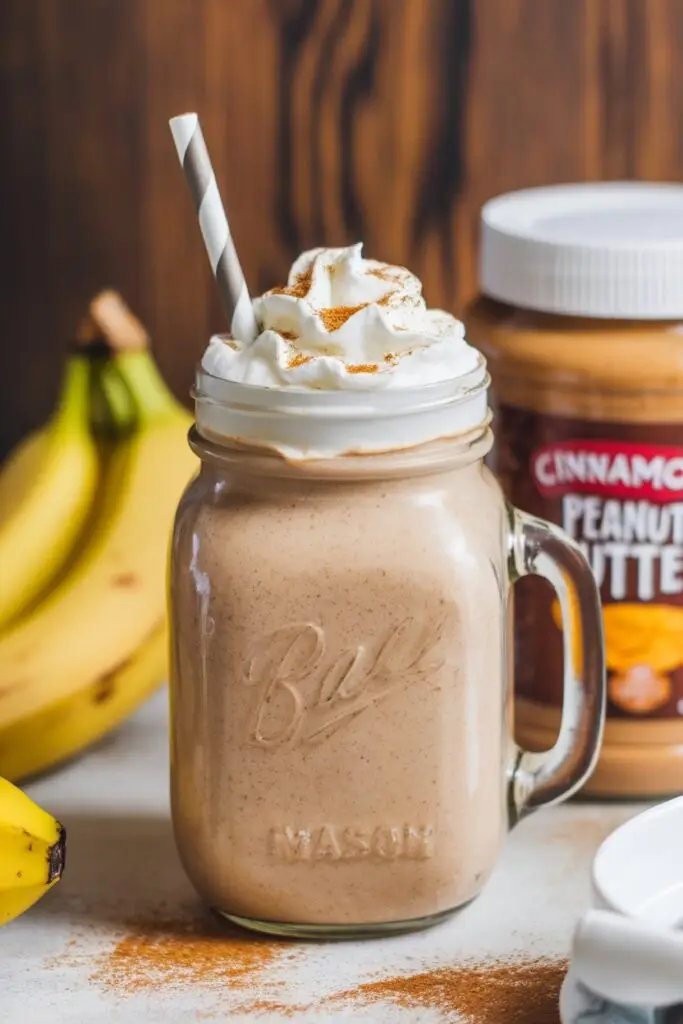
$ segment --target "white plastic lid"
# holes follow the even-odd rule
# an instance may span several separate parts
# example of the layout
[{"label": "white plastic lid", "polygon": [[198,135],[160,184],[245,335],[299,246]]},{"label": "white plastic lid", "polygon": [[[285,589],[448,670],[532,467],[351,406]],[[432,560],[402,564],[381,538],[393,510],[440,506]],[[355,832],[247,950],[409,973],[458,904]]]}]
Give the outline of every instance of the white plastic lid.
[{"label": "white plastic lid", "polygon": [[560,314],[619,319],[683,319],[683,185],[667,184],[609,182],[594,184],[565,185],[530,189],[502,195],[486,203],[481,212],[482,228],[480,274],[484,294],[520,307]]}]

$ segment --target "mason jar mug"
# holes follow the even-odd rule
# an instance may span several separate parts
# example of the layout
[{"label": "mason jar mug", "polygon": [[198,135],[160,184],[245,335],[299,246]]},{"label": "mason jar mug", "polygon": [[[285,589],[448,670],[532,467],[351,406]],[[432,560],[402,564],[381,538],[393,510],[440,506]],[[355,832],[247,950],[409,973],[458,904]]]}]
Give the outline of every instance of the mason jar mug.
[{"label": "mason jar mug", "polygon": [[[172,635],[172,812],[177,843],[186,872],[206,902],[228,918],[252,929],[284,935],[342,937],[409,930],[435,923],[479,893],[497,861],[505,833],[522,815],[572,794],[590,773],[598,753],[604,717],[604,666],[599,599],[593,576],[579,548],[556,527],[512,509],[483,461],[492,444],[483,373],[454,382],[374,395],[290,393],[217,380],[200,370],[196,390],[197,423],[189,438],[202,469],[182,499],[176,521],[170,572]],[[556,591],[563,622],[565,702],[561,730],[552,751],[528,754],[516,747],[511,733],[510,618],[512,584],[528,572],[546,577]],[[433,436],[437,416],[444,422],[440,439],[404,446],[401,432],[409,422],[413,438]]]}]

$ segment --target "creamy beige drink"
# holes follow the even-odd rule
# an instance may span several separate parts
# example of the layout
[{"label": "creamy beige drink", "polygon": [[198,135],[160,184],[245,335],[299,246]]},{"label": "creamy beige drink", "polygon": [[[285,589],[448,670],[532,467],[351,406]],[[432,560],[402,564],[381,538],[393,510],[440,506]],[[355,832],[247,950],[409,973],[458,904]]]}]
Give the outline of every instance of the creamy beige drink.
[{"label": "creamy beige drink", "polygon": [[[588,698],[581,678],[575,711],[585,726],[552,763],[526,770],[508,738],[507,630],[509,574],[535,570],[525,559],[525,526],[511,528],[510,511],[482,460],[491,445],[483,360],[465,343],[461,325],[446,313],[426,310],[418,282],[408,271],[364,260],[355,248],[305,253],[294,266],[288,285],[254,302],[264,332],[249,346],[217,337],[208,348],[197,382],[197,427],[192,440],[204,467],[179,509],[173,549],[172,794],[176,838],[187,873],[208,903],[242,924],[290,934],[354,934],[430,924],[477,894],[491,873],[507,824],[508,801],[519,811],[563,794],[584,777],[593,760],[600,727],[599,656],[587,649]],[[586,585],[587,623],[598,618],[591,574],[567,567],[581,603]]]},{"label": "creamy beige drink", "polygon": [[[218,477],[206,480],[215,496],[197,515],[191,506],[181,518],[177,543],[185,550],[200,537],[193,571],[211,577],[210,594],[181,586],[178,595],[182,687],[175,736],[185,767],[176,777],[174,797],[181,824],[180,844],[189,874],[210,901],[246,918],[326,924],[383,922],[419,918],[455,907],[478,892],[494,866],[505,825],[503,811],[504,719],[501,708],[503,575],[501,540],[505,526],[502,504],[491,478],[472,465],[430,468],[428,456],[413,465],[414,477],[387,480],[397,456],[368,456],[363,466],[319,467],[314,474],[291,467],[285,478],[253,476],[254,459],[242,455],[245,473],[235,469],[229,494],[216,495]],[[474,574],[465,561],[444,554],[442,530],[490,562],[486,572]]]}]

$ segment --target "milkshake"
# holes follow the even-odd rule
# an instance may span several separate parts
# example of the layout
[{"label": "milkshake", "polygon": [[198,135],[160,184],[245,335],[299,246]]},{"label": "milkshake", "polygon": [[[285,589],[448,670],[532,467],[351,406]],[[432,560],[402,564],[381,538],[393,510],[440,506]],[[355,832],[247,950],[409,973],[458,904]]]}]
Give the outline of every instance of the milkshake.
[{"label": "milkshake", "polygon": [[[407,270],[362,258],[361,247],[307,251],[295,263],[286,284],[253,301],[261,332],[249,345],[227,337],[212,338],[197,376],[194,446],[203,469],[180,503],[171,565],[172,657],[172,807],[177,844],[188,875],[209,904],[241,925],[287,935],[347,936],[415,928],[437,921],[479,893],[494,867],[511,816],[571,793],[591,769],[599,745],[604,700],[597,592],[585,560],[561,532],[510,510],[483,460],[491,445],[485,364],[453,316],[426,307],[418,279]],[[568,669],[571,721],[547,759],[521,754],[509,734],[508,624],[510,580],[529,571],[552,576],[563,608],[580,609],[565,625],[582,655],[582,672]]]}]

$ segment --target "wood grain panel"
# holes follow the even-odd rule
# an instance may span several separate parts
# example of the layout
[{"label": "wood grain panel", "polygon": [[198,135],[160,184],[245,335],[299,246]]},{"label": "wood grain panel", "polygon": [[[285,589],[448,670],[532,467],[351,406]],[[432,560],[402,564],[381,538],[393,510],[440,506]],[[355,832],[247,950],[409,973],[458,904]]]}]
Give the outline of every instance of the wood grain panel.
[{"label": "wood grain panel", "polygon": [[595,59],[599,66],[598,91],[602,101],[597,111],[597,125],[602,141],[599,173],[604,178],[641,177],[652,180],[680,179],[682,170],[682,98],[683,76],[680,59],[683,42],[683,5],[677,0],[614,0],[602,6],[602,24]]},{"label": "wood grain panel", "polygon": [[0,456],[10,443],[29,429],[54,400],[61,353],[54,351],[53,341],[45,333],[45,326],[54,322],[56,308],[54,292],[50,284],[51,267],[47,255],[49,183],[48,165],[44,157],[44,139],[47,127],[47,94],[45,66],[35,59],[42,51],[41,23],[26,4],[0,4],[0,154]]},{"label": "wood grain panel", "polygon": [[508,0],[504,3],[476,3],[474,56],[468,96],[465,149],[466,155],[466,183],[461,195],[461,225],[455,224],[461,273],[457,298],[462,303],[476,290],[476,250],[479,208],[485,200],[504,191],[562,181],[583,180],[587,175],[590,145],[586,134],[588,125],[585,40],[591,28],[587,20],[595,0],[577,0],[571,3],[538,3],[534,0]]},{"label": "wood grain panel", "polygon": [[[151,329],[155,354],[165,376],[178,395],[187,396],[192,366],[199,356],[210,329],[210,300],[213,284],[192,207],[169,132],[168,119],[175,114],[206,107],[206,87],[205,66],[207,41],[206,24],[195,0],[171,0],[163,5],[163,17],[159,0],[140,0],[140,13],[146,45],[144,64],[145,87],[137,99],[137,116],[143,132],[140,205],[129,214],[141,223],[140,240],[142,257],[138,310]],[[111,277],[111,286],[120,287],[118,278]]]},{"label": "wood grain panel", "polygon": [[475,289],[478,206],[502,190],[558,181],[637,176],[679,180],[683,171],[683,4],[678,0],[27,0],[0,1],[0,211],[0,453],[51,409],[65,345],[88,295],[104,284],[119,288],[150,325],[161,367],[177,393],[186,395],[194,364],[210,331],[223,327],[223,318],[166,124],[169,116],[187,109],[199,109],[249,282],[257,292],[282,279],[293,257],[304,247],[364,240],[368,254],[409,265],[423,277],[429,302],[458,310]]}]

